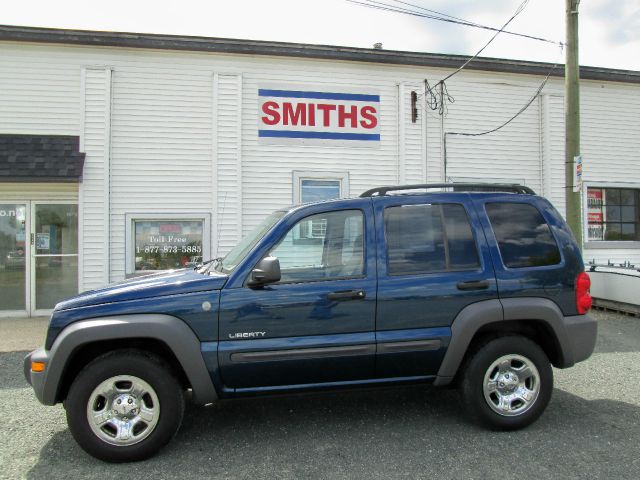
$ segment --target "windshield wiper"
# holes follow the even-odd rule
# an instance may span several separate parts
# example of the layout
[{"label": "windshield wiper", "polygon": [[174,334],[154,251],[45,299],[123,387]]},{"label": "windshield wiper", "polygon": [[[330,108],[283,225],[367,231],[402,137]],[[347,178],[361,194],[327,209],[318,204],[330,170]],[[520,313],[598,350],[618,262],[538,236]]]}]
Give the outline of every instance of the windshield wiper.
[{"label": "windshield wiper", "polygon": [[216,257],[216,258],[201,262],[194,266],[194,270],[199,270],[203,268],[204,267],[208,266],[208,268],[204,271],[201,273],[207,273],[215,262],[221,262],[223,258],[224,257]]}]

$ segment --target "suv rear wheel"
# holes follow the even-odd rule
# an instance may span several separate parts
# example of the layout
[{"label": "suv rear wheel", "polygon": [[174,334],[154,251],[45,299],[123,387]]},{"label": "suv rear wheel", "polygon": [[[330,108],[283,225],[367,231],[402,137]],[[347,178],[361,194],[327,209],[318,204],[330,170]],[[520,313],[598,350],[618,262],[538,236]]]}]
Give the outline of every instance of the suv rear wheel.
[{"label": "suv rear wheel", "polygon": [[535,343],[526,337],[511,335],[492,339],[480,345],[469,358],[462,373],[462,399],[466,411],[477,421],[492,428],[510,430],[526,427],[537,419],[543,412],[550,400],[553,387],[553,375],[550,363],[544,351]]},{"label": "suv rear wheel", "polygon": [[183,392],[171,369],[159,358],[143,352],[127,350],[121,350],[108,353],[94,360],[79,373],[71,386],[65,404],[68,425],[72,434],[80,446],[91,455],[104,461],[119,462],[141,460],[154,454],[172,439],[181,424],[184,408]]}]

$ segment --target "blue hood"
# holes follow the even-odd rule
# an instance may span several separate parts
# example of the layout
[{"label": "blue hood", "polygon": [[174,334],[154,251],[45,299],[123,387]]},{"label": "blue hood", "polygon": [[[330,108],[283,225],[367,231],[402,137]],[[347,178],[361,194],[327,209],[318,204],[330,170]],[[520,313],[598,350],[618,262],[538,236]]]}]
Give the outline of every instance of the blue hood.
[{"label": "blue hood", "polygon": [[87,306],[171,295],[175,295],[222,289],[229,276],[215,272],[208,274],[202,274],[192,269],[181,269],[148,275],[108,286],[103,288],[85,292],[75,297],[62,301],[56,305],[55,310],[59,311]]}]

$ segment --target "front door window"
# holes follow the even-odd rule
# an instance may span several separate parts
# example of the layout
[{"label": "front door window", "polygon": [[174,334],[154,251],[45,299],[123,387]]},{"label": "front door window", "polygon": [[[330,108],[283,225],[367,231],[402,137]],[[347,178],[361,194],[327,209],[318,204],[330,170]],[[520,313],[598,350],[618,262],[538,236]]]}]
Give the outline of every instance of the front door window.
[{"label": "front door window", "polygon": [[272,251],[271,255],[279,258],[283,282],[297,282],[325,280],[360,276],[364,274],[363,229],[363,212],[359,210],[345,210],[322,213],[306,217],[295,225]]},{"label": "front door window", "polygon": [[36,204],[33,240],[35,263],[35,310],[52,309],[59,300],[78,294],[78,207],[74,204]]},{"label": "front door window", "polygon": [[27,204],[17,204],[1,203],[0,208],[0,311],[26,311],[26,253],[27,247],[26,240],[26,220]]},{"label": "front door window", "polygon": [[33,315],[44,315],[60,301],[78,293],[78,205],[70,203],[46,203],[34,201],[12,202],[0,202],[0,314]]}]

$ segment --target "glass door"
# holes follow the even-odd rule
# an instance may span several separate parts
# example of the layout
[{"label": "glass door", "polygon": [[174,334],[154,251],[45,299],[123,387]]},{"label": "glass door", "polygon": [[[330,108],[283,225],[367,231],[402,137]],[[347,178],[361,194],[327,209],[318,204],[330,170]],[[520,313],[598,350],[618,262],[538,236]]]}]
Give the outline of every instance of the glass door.
[{"label": "glass door", "polygon": [[29,247],[27,225],[27,216],[28,203],[0,203],[0,314],[4,315],[19,314],[25,314],[28,310],[27,302],[28,298],[27,291],[28,278],[27,261]]},{"label": "glass door", "polygon": [[33,315],[45,314],[54,307],[58,301],[78,294],[78,206],[74,203],[48,203],[32,202],[32,223],[33,229],[31,235],[32,256],[31,295],[31,311]]}]

